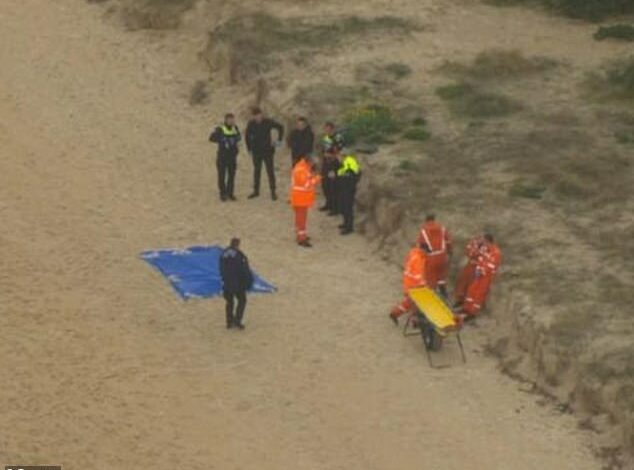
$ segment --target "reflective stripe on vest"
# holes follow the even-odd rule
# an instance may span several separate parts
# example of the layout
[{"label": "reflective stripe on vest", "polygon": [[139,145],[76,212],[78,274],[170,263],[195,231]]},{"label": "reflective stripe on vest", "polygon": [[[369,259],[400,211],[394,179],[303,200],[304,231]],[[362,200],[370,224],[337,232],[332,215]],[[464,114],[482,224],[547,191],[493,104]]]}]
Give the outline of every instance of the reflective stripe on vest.
[{"label": "reflective stripe on vest", "polygon": [[232,127],[232,128],[225,125],[221,126],[221,128],[222,131],[224,136],[234,136],[238,135],[238,131],[236,126]]}]

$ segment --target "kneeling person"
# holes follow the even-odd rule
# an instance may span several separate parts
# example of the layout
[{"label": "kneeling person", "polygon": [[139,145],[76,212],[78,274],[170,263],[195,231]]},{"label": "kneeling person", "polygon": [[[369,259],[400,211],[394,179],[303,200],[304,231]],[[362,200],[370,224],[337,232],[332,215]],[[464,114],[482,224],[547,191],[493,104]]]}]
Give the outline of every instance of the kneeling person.
[{"label": "kneeling person", "polygon": [[397,325],[399,317],[407,313],[411,312],[414,305],[409,295],[409,291],[412,289],[426,286],[425,274],[426,262],[426,255],[429,248],[423,244],[416,244],[409,252],[406,258],[404,268],[402,281],[403,285],[403,292],[404,296],[402,301],[394,307],[388,317]]}]

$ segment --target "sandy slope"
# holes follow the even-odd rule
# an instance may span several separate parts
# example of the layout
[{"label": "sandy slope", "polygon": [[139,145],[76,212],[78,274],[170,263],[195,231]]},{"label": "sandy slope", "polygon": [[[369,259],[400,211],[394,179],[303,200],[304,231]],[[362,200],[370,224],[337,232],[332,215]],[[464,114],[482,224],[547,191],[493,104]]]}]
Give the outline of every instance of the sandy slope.
[{"label": "sandy slope", "polygon": [[[374,258],[361,237],[328,242],[334,223],[320,219],[315,226],[316,249],[302,252],[292,245],[289,212],[284,202],[261,201],[222,206],[216,202],[207,128],[174,92],[179,78],[161,51],[102,22],[91,7],[75,1],[3,0],[0,4],[0,186],[0,290],[1,373],[0,378],[0,463],[63,463],[66,469],[132,468],[152,464],[155,468],[278,469],[600,469],[590,453],[588,436],[576,432],[572,419],[539,406],[478,353],[478,332],[466,333],[470,364],[432,372],[425,364],[419,340],[404,341],[383,315],[398,292],[398,272]],[[255,267],[280,287],[279,295],[251,298],[246,333],[225,332],[220,302],[214,301],[180,303],[159,276],[135,257],[145,248],[225,241],[232,234],[240,234]],[[240,194],[247,191],[247,164],[243,165]],[[451,346],[445,359],[455,360]]]}]

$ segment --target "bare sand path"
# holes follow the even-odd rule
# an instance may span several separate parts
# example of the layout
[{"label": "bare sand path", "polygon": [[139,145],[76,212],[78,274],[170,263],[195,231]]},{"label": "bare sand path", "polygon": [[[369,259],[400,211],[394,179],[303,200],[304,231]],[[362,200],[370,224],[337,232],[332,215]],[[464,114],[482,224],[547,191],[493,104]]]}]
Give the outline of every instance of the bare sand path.
[{"label": "bare sand path", "polygon": [[[432,372],[426,365],[418,340],[404,341],[383,315],[399,291],[398,273],[369,253],[361,236],[327,244],[325,237],[334,232],[333,221],[315,223],[316,249],[301,252],[292,245],[289,211],[283,202],[261,201],[221,206],[215,198],[211,150],[205,141],[207,128],[173,91],[174,76],[159,49],[102,21],[91,6],[72,0],[3,0],[0,4],[0,244],[0,463],[62,463],[67,470],[120,468],[267,469],[596,469],[601,466],[591,455],[588,436],[576,431],[573,419],[540,406],[515,383],[496,372],[494,363],[473,351],[481,348],[477,334],[465,334],[470,363]],[[246,332],[228,332],[223,328],[222,303],[215,301],[181,303],[158,275],[136,258],[141,249],[226,241],[232,234],[240,234],[255,267],[281,287],[278,295],[251,298]],[[247,165],[242,165],[241,195],[246,193]]]}]

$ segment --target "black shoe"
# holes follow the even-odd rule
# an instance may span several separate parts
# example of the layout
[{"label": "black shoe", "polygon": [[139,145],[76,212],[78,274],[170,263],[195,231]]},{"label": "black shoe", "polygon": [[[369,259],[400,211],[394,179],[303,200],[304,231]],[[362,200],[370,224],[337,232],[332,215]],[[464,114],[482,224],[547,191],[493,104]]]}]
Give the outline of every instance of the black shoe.
[{"label": "black shoe", "polygon": [[226,328],[228,329],[232,329],[234,327],[233,323],[227,323]]},{"label": "black shoe", "polygon": [[223,203],[224,202],[227,200],[227,196],[223,194],[220,195],[220,199]]},{"label": "black shoe", "polygon": [[341,223],[343,224],[339,224],[338,227],[341,231],[342,230],[345,228],[345,224]]},{"label": "black shoe", "polygon": [[306,240],[298,242],[298,245],[305,248],[312,248],[312,245],[309,240]]},{"label": "black shoe", "polygon": [[354,233],[354,230],[350,228],[343,228],[340,232],[341,235],[348,235]]},{"label": "black shoe", "polygon": [[229,197],[228,195],[228,199],[232,201],[237,201],[237,199],[234,195],[230,195]]},{"label": "black shoe", "polygon": [[328,211],[330,211],[330,208],[326,205],[325,205],[321,207],[320,206],[319,211],[323,212]]},{"label": "black shoe", "polygon": [[248,197],[248,199],[253,199],[259,197],[259,193],[258,192],[255,192],[251,193]]},{"label": "black shoe", "polygon": [[245,330],[245,328],[244,324],[240,323],[238,323],[234,326],[238,329],[241,330]]},{"label": "black shoe", "polygon": [[274,201],[276,201],[278,198],[276,193],[274,191],[271,195],[271,199]]}]

